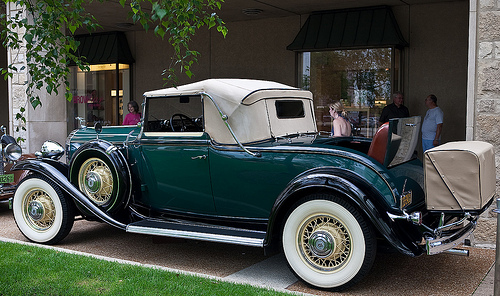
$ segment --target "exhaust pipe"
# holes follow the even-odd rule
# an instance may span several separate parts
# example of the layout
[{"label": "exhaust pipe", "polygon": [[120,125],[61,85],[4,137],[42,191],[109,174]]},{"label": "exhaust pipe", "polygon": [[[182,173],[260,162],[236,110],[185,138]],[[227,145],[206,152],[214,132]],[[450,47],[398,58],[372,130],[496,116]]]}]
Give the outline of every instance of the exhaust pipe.
[{"label": "exhaust pipe", "polygon": [[458,249],[452,248],[445,251],[443,252],[446,253],[455,255],[464,256],[468,257],[469,255],[469,250],[462,249]]}]

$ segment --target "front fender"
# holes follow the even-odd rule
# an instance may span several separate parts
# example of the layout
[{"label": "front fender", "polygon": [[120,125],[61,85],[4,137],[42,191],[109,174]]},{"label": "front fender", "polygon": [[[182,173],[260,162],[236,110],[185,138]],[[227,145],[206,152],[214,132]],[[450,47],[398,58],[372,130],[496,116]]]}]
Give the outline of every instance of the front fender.
[{"label": "front fender", "polygon": [[323,168],[312,170],[299,176],[291,182],[276,200],[271,213],[268,226],[268,236],[265,243],[270,243],[271,236],[278,231],[277,227],[286,216],[291,206],[300,198],[310,193],[324,190],[336,192],[348,198],[353,205],[360,209],[382,236],[394,247],[400,252],[410,256],[417,256],[423,252],[409,240],[400,238],[394,231],[392,227],[397,227],[382,217],[385,215],[384,207],[388,207],[388,205],[382,205],[384,199],[376,189],[360,176],[352,172],[336,168]]},{"label": "front fender", "polygon": [[120,229],[125,230],[127,225],[118,221],[105,213],[91,202],[85,195],[68,180],[68,167],[66,164],[56,161],[48,159],[37,159],[35,160],[26,160],[19,162],[13,166],[12,170],[27,170],[31,172],[35,172],[45,176],[55,183],[77,202],[80,204],[93,214],[109,224]]},{"label": "front fender", "polygon": [[[51,159],[46,158],[44,159],[25,159],[16,163],[12,166],[11,170],[15,171],[20,170],[25,170],[31,172],[36,172],[45,175],[50,178],[49,173],[50,171],[55,170],[64,175],[64,179],[68,177],[68,166],[64,163]],[[47,165],[42,165],[42,163]]]}]

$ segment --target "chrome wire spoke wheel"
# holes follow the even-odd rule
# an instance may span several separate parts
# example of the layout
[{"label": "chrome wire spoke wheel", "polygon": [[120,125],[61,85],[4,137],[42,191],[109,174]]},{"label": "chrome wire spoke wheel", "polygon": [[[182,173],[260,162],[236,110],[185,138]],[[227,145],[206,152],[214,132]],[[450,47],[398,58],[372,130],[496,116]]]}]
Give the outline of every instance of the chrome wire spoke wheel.
[{"label": "chrome wire spoke wheel", "polygon": [[54,204],[48,193],[42,189],[37,188],[28,192],[24,197],[22,204],[22,212],[24,213],[24,217],[27,223],[29,223],[34,230],[38,231],[45,231],[49,229],[54,223],[56,214],[56,209]]},{"label": "chrome wire spoke wheel", "polygon": [[[78,187],[88,200],[102,210],[110,214],[114,214],[124,209],[130,200],[132,179],[131,181],[129,166],[126,159],[117,147],[108,142],[104,141],[94,140],[81,145],[72,157],[69,166],[69,179],[71,183]],[[77,204],[76,206],[88,216],[90,217],[95,215],[84,207]]]},{"label": "chrome wire spoke wheel", "polygon": [[307,263],[312,267],[322,272],[331,272],[343,267],[350,257],[351,249],[351,241],[349,232],[343,223],[333,216],[326,214],[321,214],[310,217],[303,222],[298,234],[298,247]]},{"label": "chrome wire spoke wheel", "polygon": [[344,200],[333,195],[325,194],[313,194],[298,201],[289,213],[284,223],[282,235],[282,243],[284,254],[291,269],[297,277],[314,286],[336,290],[342,290],[352,285],[360,280],[367,274],[373,263],[376,251],[376,238],[372,227],[366,223],[363,217],[357,209]]},{"label": "chrome wire spoke wheel", "polygon": [[74,211],[74,204],[72,200],[65,196],[62,190],[55,182],[44,176],[36,173],[29,175],[20,182],[14,195],[12,206],[15,221],[19,229],[25,237],[32,241],[39,243],[54,244],[66,237],[73,225],[75,212]]},{"label": "chrome wire spoke wheel", "polygon": [[80,169],[78,177],[79,188],[83,192],[97,205],[104,205],[108,203],[112,197],[113,187],[113,176],[111,170],[105,162],[98,158],[90,158],[83,163]]}]

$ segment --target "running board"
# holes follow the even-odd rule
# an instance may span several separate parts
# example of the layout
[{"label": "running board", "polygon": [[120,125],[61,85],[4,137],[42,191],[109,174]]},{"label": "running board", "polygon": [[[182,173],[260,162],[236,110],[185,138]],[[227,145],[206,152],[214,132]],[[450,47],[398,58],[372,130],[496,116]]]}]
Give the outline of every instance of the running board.
[{"label": "running board", "polygon": [[240,245],[259,247],[263,247],[266,233],[262,231],[256,231],[206,224],[198,225],[186,223],[170,222],[147,220],[144,220],[128,224],[125,231],[132,233],[146,234],[171,237],[191,239],[214,242],[219,242],[230,243]]}]

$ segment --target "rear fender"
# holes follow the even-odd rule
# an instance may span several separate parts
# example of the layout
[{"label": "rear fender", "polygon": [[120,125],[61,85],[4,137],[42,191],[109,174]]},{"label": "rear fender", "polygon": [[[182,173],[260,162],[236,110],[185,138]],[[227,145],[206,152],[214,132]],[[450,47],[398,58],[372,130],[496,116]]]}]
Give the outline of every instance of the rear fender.
[{"label": "rear fender", "polygon": [[31,159],[18,162],[12,168],[12,170],[27,170],[27,171],[39,173],[45,176],[55,183],[80,205],[82,206],[91,213],[105,222],[120,229],[125,230],[127,225],[118,221],[104,212],[91,202],[77,187],[70,183],[67,177],[68,175],[68,167],[66,164],[56,161],[48,159]]},{"label": "rear fender", "polygon": [[385,200],[376,189],[360,176],[345,170],[334,168],[323,168],[309,171],[308,173],[299,176],[288,185],[275,202],[270,216],[267,233],[266,245],[271,243],[271,238],[275,235],[281,232],[281,224],[284,220],[289,210],[298,199],[313,192],[324,191],[334,192],[346,197],[355,206],[360,209],[365,216],[374,227],[388,242],[400,252],[412,256],[416,256],[421,254],[421,250],[410,241],[403,242],[393,230],[394,225],[389,225],[391,222],[384,219],[385,211],[379,209],[380,201]]},{"label": "rear fender", "polygon": [[[19,183],[28,173],[28,171],[18,170],[12,170],[12,168],[14,164],[9,163],[5,165],[5,172],[6,174],[13,173],[14,175],[14,182],[9,184],[14,185],[15,185]],[[21,158],[17,162],[22,161],[28,159],[32,159],[36,158],[35,154],[22,154]]]}]

